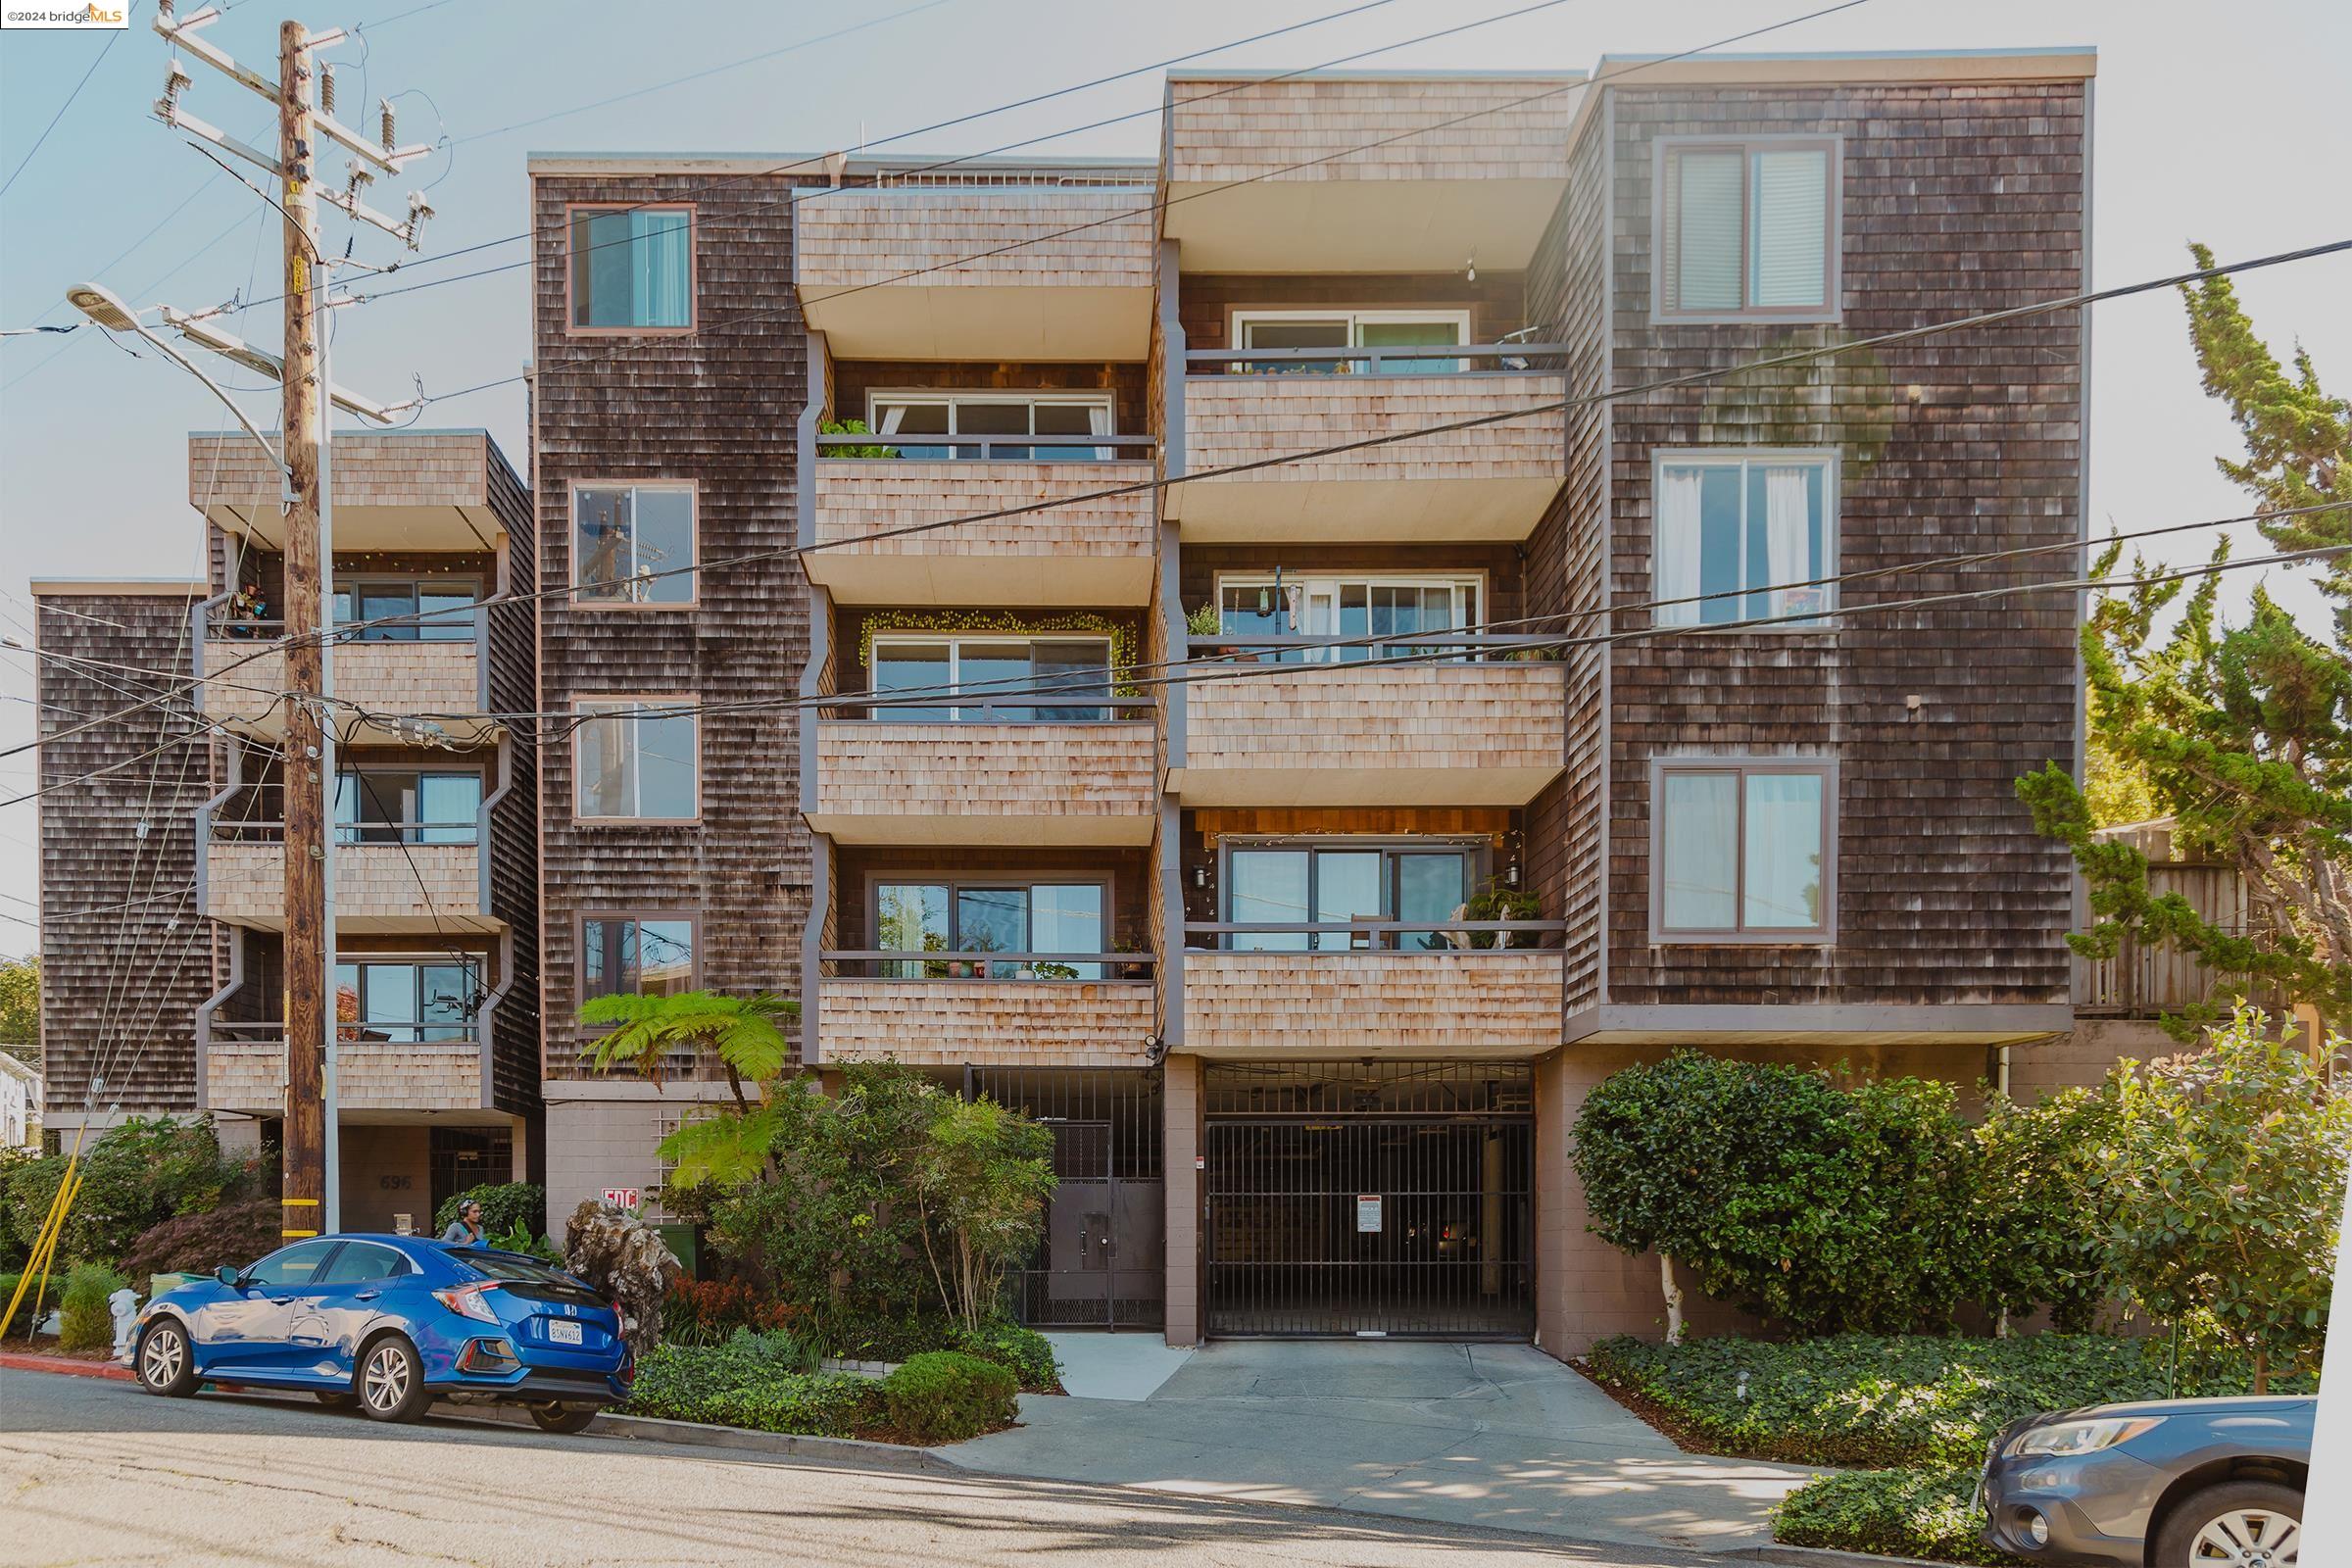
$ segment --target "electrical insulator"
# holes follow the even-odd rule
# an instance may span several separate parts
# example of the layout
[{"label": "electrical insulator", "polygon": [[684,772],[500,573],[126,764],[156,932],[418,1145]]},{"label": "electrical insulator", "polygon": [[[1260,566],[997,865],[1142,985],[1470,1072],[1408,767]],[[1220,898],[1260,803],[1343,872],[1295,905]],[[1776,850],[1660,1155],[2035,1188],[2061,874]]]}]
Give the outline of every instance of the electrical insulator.
[{"label": "electrical insulator", "polygon": [[389,99],[379,100],[380,118],[380,132],[383,149],[388,153],[396,146],[394,110]]},{"label": "electrical insulator", "polygon": [[335,77],[333,66],[329,65],[322,68],[320,75],[320,106],[325,115],[332,116],[336,109]]}]

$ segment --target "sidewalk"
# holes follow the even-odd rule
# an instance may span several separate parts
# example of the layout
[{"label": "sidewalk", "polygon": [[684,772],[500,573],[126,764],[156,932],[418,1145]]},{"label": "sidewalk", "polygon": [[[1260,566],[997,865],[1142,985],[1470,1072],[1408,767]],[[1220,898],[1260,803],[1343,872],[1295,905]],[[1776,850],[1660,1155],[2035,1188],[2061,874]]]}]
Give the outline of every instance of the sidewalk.
[{"label": "sidewalk", "polygon": [[127,1366],[109,1361],[95,1361],[65,1356],[14,1351],[0,1353],[0,1370],[35,1371],[125,1382],[135,1381],[134,1373]]},{"label": "sidewalk", "polygon": [[[1744,1551],[1770,1544],[1769,1507],[1811,1473],[1796,1467],[1688,1454],[1573,1371],[1526,1345],[1239,1341],[1216,1343],[1193,1353],[1145,1399],[1022,1396],[1022,1427],[940,1450],[973,1469],[1045,1479],[1136,1486],[1177,1494],[1343,1508],[1428,1521],[1519,1529],[1636,1546],[1663,1544],[1706,1551]],[[1130,1342],[1146,1382],[1165,1348],[1140,1335]],[[1095,1360],[1122,1354],[1115,1335],[1089,1347]]]}]

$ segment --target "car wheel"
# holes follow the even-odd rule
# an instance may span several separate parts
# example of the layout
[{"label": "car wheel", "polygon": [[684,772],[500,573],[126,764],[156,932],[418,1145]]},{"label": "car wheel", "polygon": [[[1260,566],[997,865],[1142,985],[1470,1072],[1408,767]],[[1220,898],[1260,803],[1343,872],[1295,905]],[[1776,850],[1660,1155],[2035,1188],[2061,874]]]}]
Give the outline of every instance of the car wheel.
[{"label": "car wheel", "polygon": [[574,1408],[556,1403],[527,1405],[531,1418],[543,1432],[569,1435],[584,1431],[602,1412],[594,1407]]},{"label": "car wheel", "polygon": [[315,1392],[315,1396],[319,1403],[331,1409],[346,1410],[353,1408],[357,1402],[356,1396],[350,1392],[333,1390],[320,1390]]},{"label": "car wheel", "polygon": [[139,1383],[148,1393],[166,1396],[183,1397],[193,1394],[199,1382],[186,1330],[174,1319],[166,1316],[150,1324],[140,1339],[136,1358]]},{"label": "car wheel", "polygon": [[2304,1497],[2296,1489],[2272,1482],[2242,1481],[2212,1487],[2188,1496],[2171,1511],[2159,1533],[2152,1561],[2154,1568],[2286,1568],[2299,1562],[2299,1536]]},{"label": "car wheel", "polygon": [[430,1402],[416,1350],[404,1336],[388,1335],[370,1343],[364,1351],[354,1378],[354,1389],[362,1413],[374,1420],[397,1423],[411,1421],[421,1415]]}]

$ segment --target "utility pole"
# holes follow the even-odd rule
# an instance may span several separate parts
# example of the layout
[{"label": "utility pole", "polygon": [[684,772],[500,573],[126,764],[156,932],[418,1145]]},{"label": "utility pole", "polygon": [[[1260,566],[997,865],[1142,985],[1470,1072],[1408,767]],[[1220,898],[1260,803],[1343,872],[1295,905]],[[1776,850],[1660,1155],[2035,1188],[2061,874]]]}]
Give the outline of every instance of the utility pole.
[{"label": "utility pole", "polygon": [[[283,353],[273,357],[208,323],[220,310],[188,316],[164,308],[164,320],[192,341],[281,383],[280,459],[283,470],[283,937],[286,1085],[282,1132],[281,1236],[292,1241],[339,1228],[334,1057],[338,1028],[333,909],[335,734],[330,709],[332,551],[329,439],[334,406],[385,425],[406,406],[388,408],[334,387],[328,372],[328,310],[356,301],[333,297],[332,267],[319,248],[318,202],[394,235],[413,251],[430,207],[412,191],[405,220],[379,213],[360,198],[366,186],[430,152],[426,145],[395,146],[391,106],[383,104],[380,147],[336,120],[330,82],[316,63],[317,52],[350,36],[340,28],[313,36],[298,20],[280,23],[276,80],[242,66],[196,34],[223,14],[213,5],[181,20],[172,0],[158,0],[153,27],[171,43],[275,105],[278,134],[275,155],[250,146],[188,114],[180,101],[192,80],[174,58],[156,114],[164,122],[259,167],[277,180],[282,220]],[[343,189],[321,188],[318,158],[330,140],[353,155]]]},{"label": "utility pole", "polygon": [[283,549],[285,733],[282,772],[284,1004],[287,1056],[281,1153],[283,1168],[281,1235],[289,1240],[321,1233],[327,1183],[324,1080],[327,1036],[337,1023],[331,972],[325,972],[327,855],[333,780],[323,674],[320,454],[326,422],[318,365],[326,279],[318,263],[316,206],[312,188],[311,65],[308,27],[290,19],[280,24],[277,87],[278,163],[281,169],[283,320],[280,432],[287,481]]}]

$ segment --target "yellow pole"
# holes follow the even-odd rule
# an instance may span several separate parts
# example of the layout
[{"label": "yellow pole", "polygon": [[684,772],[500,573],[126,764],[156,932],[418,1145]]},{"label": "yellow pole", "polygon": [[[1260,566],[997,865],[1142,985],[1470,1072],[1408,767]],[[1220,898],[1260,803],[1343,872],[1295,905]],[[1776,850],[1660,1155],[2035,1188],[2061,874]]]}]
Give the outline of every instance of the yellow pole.
[{"label": "yellow pole", "polygon": [[49,1270],[66,1216],[78,1190],[77,1164],[87,1128],[86,1122],[76,1132],[75,1142],[31,1254],[12,1296],[7,1314],[0,1317],[0,1327],[11,1321],[38,1268],[40,1294],[36,1295],[33,1318],[27,1322],[26,1338],[29,1343],[45,1292]]}]

